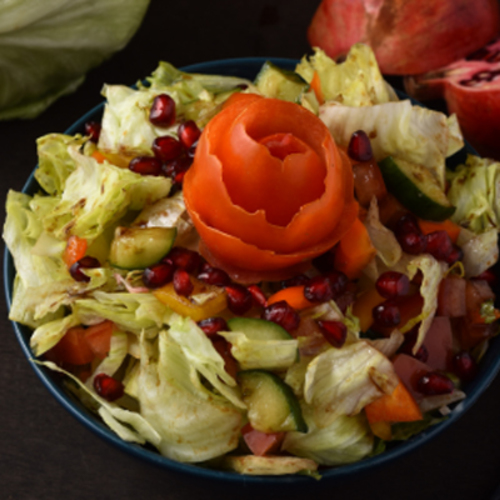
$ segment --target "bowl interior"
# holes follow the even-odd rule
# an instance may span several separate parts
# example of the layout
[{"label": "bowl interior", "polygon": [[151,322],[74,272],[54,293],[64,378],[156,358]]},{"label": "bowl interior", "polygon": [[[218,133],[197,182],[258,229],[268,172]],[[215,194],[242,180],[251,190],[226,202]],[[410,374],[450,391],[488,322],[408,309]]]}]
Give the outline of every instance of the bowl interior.
[{"label": "bowl interior", "polygon": [[[32,362],[33,357],[29,344],[31,330],[23,325],[13,322],[13,328],[23,351],[37,375],[49,391],[64,408],[96,434],[124,451],[158,466],[167,468],[174,471],[208,478],[242,483],[293,484],[311,480],[300,476],[242,476],[235,473],[210,469],[199,466],[179,463],[162,456],[152,449],[123,441],[65,389],[59,377],[49,370]],[[479,373],[475,379],[464,387],[468,397],[453,408],[447,420],[435,425],[406,441],[389,446],[384,453],[353,464],[325,470],[322,474],[322,481],[349,476],[381,465],[409,452],[428,441],[451,425],[472,405],[491,383],[500,369],[500,340],[495,337],[481,362]],[[253,79],[266,60],[270,60],[276,65],[286,69],[293,69],[298,62],[291,59],[269,58],[246,58],[242,59],[229,59],[202,63],[180,68],[187,72],[205,73],[237,76]],[[15,271],[10,253],[6,250],[4,256],[4,284],[8,307],[10,308]],[[100,120],[105,106],[102,102],[78,120],[65,132],[70,135],[83,132],[85,122],[92,120]],[[467,153],[476,153],[467,143],[465,148],[448,160],[448,166],[452,168],[462,162]],[[23,193],[34,194],[39,188],[32,172],[23,189]],[[400,97],[408,97],[399,91]]]}]

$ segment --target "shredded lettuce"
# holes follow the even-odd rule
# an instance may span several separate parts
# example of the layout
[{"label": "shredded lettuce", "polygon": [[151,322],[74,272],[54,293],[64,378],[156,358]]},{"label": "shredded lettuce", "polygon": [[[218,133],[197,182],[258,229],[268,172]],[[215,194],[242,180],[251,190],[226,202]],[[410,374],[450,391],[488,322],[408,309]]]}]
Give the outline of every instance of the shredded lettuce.
[{"label": "shredded lettuce", "polygon": [[281,448],[297,456],[309,458],[321,465],[336,466],[356,462],[369,455],[373,449],[374,439],[363,413],[353,416],[341,415],[326,427],[320,428],[316,426],[310,408],[304,406],[303,413],[309,428],[308,433],[288,432]]},{"label": "shredded lettuce", "polygon": [[470,231],[462,229],[457,242],[461,248],[463,253],[463,260],[464,274],[467,279],[479,275],[486,270],[491,267],[497,262],[499,253],[498,242],[498,228],[493,228],[479,233],[474,233]]},{"label": "shredded lettuce", "polygon": [[379,161],[390,155],[404,158],[408,161],[425,166],[433,173],[443,188],[445,184],[445,159],[463,147],[463,140],[455,118],[446,116],[442,113],[411,104],[408,99],[396,102],[390,102],[361,107],[352,107],[334,102],[328,102],[321,106],[319,116],[326,125],[339,145],[346,148],[353,133],[361,129],[365,131],[370,138],[375,159]]},{"label": "shredded lettuce", "polygon": [[326,101],[334,101],[349,106],[370,106],[374,104],[383,103],[396,99],[394,92],[388,85],[383,78],[372,50],[369,46],[362,44],[357,44],[352,46],[345,61],[338,64],[326,55],[323,50],[314,47],[314,54],[309,58],[305,56],[294,70],[310,83],[316,71],[320,79],[323,96]]}]

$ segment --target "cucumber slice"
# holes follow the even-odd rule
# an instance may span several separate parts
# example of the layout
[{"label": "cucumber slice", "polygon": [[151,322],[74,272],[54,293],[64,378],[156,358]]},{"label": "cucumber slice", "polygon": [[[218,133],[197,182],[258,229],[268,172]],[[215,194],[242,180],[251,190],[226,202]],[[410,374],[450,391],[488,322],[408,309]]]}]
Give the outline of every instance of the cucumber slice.
[{"label": "cucumber slice", "polygon": [[450,218],[455,210],[432,172],[424,166],[408,162],[399,158],[389,156],[382,160],[379,164],[387,189],[408,209],[417,216],[426,220],[441,221]]},{"label": "cucumber slice", "polygon": [[176,227],[171,228],[159,227],[118,227],[115,232],[114,238],[111,245],[109,256],[109,261],[113,266],[125,269],[143,269],[160,261],[170,250],[174,242],[177,231]]},{"label": "cucumber slice", "polygon": [[231,331],[236,331],[243,332],[250,340],[289,340],[293,338],[284,328],[273,322],[262,319],[255,318],[235,317],[227,321],[228,326]]},{"label": "cucumber slice", "polygon": [[242,390],[243,399],[248,408],[248,419],[253,428],[262,432],[281,432],[292,431],[307,432],[307,425],[303,417],[300,405],[292,389],[275,374],[264,370],[255,369],[240,371],[237,376]]},{"label": "cucumber slice", "polygon": [[257,88],[264,96],[294,102],[300,102],[303,93],[309,89],[309,85],[299,74],[289,70],[285,70],[266,60],[255,80],[254,83]]}]

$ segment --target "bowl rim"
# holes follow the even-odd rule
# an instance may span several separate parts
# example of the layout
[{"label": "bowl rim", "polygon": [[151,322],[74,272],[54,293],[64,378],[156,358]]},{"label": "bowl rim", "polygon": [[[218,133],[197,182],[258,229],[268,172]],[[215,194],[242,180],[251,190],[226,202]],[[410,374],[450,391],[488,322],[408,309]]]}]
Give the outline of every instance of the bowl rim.
[{"label": "bowl rim", "polygon": [[[15,334],[24,354],[38,377],[55,399],[74,417],[81,423],[100,437],[125,452],[152,464],[172,471],[204,478],[227,481],[235,483],[261,483],[283,485],[311,481],[309,477],[298,475],[270,476],[260,476],[244,475],[234,472],[208,468],[199,465],[179,462],[161,455],[156,450],[122,440],[95,415],[69,394],[57,380],[49,369],[34,362],[33,355],[29,346],[30,329],[24,325],[11,321]],[[500,351],[500,339],[493,339],[481,363],[478,376],[465,387],[467,397],[453,408],[447,419],[432,426],[405,441],[399,442],[382,453],[353,463],[331,468],[321,469],[322,482],[340,479],[374,469],[405,455],[426,443],[450,426],[467,411],[486,390],[500,371],[500,356],[494,357],[492,344]],[[178,69],[187,72],[221,74],[231,74],[229,70],[248,71],[255,73],[267,60],[286,69],[293,69],[299,61],[294,59],[270,57],[245,57],[214,60],[192,64]],[[15,274],[12,256],[5,245],[3,266],[4,274],[4,288],[8,310],[10,310],[12,298],[12,290]],[[64,133],[70,135],[82,131],[85,123],[100,116],[104,109],[104,101],[94,107],[73,123]],[[22,188],[22,193],[29,193],[35,189],[37,184],[34,176],[36,165]],[[473,154],[477,154],[466,142],[465,152]],[[403,92],[397,93],[408,98]],[[411,98],[413,103],[421,104]]]}]

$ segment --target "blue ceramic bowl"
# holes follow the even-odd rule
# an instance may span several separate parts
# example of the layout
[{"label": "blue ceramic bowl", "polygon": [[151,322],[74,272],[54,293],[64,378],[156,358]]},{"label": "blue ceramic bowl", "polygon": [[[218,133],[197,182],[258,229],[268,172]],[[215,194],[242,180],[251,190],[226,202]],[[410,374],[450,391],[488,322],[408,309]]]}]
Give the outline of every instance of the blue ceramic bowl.
[{"label": "blue ceramic bowl", "polygon": [[[29,344],[31,329],[17,323],[13,323],[14,330],[20,344],[32,367],[42,382],[61,405],[82,423],[99,436],[122,450],[150,463],[170,470],[195,476],[236,483],[261,483],[276,485],[297,484],[312,480],[302,476],[243,476],[235,473],[204,468],[200,466],[179,463],[160,455],[152,449],[123,441],[113,432],[94,414],[90,412],[64,388],[60,378],[49,370],[32,362],[32,354]],[[453,408],[448,419],[428,429],[405,442],[390,444],[384,453],[352,464],[325,470],[322,474],[322,481],[333,481],[378,467],[403,455],[428,442],[441,432],[453,424],[467,409],[471,407],[493,380],[500,369],[500,338],[494,338],[480,365],[478,376],[464,388],[468,398]],[[293,69],[298,61],[289,59],[269,58],[246,58],[222,60],[191,65],[182,69],[188,72],[206,73],[238,76],[253,79],[265,61],[270,60],[277,65],[286,69]],[[84,131],[84,124],[91,120],[100,120],[104,106],[102,102],[73,124],[65,133],[72,135]],[[4,257],[4,283],[9,309],[12,295],[12,288],[15,272],[11,255],[6,249]],[[38,185],[32,173],[22,191],[31,194],[38,190]],[[463,150],[449,160],[452,167],[462,161],[467,152],[475,152],[467,145]]]}]

